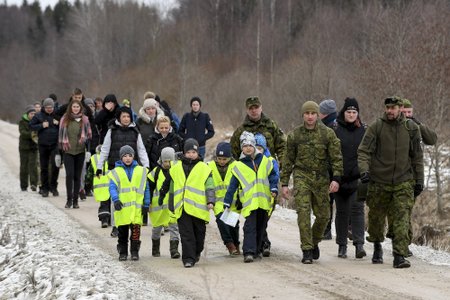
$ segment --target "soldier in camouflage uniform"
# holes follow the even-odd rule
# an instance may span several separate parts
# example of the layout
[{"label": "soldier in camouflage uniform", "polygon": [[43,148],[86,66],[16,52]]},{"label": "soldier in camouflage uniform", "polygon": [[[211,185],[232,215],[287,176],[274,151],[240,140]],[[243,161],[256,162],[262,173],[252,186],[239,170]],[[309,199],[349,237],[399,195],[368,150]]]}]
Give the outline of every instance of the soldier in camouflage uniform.
[{"label": "soldier in camouflage uniform", "polygon": [[385,114],[369,126],[358,149],[358,163],[362,182],[369,182],[367,200],[367,204],[370,209],[369,214],[368,241],[374,243],[374,251],[372,259],[373,264],[383,263],[383,254],[381,244],[384,240],[385,219],[392,220],[393,236],[392,244],[394,257],[393,268],[410,268],[410,262],[404,258],[408,253],[409,237],[408,233],[410,212],[414,203],[414,195],[419,195],[423,189],[424,175],[423,154],[419,127],[416,123],[406,118],[400,111],[401,100],[396,97],[385,98]]},{"label": "soldier in camouflage uniform", "polygon": [[[314,101],[308,101],[303,104],[301,111],[304,123],[288,135],[286,156],[283,161],[283,169],[281,175],[282,192],[285,197],[289,197],[288,182],[292,172],[294,179],[295,200],[296,202],[301,243],[303,254],[302,263],[311,264],[314,259],[318,259],[320,255],[318,244],[322,240],[324,231],[330,218],[329,193],[338,192],[340,179],[343,169],[343,165],[340,142],[332,129],[327,127],[318,119],[319,107]],[[314,224],[311,229],[311,208],[316,218]],[[333,179],[329,179],[329,164],[333,172]]]},{"label": "soldier in camouflage uniform", "polygon": [[[240,143],[240,137],[243,132],[246,131],[253,133],[261,133],[266,138],[267,146],[271,154],[278,162],[281,170],[281,163],[286,151],[286,137],[275,121],[266,116],[262,111],[262,103],[258,97],[250,97],[246,99],[247,115],[242,125],[236,129],[231,138],[230,142],[232,149],[232,154],[235,159],[239,160],[241,152]],[[270,256],[270,250],[271,244],[266,231],[263,238],[262,251],[263,256],[267,257]],[[276,205],[275,201],[272,205]]]}]

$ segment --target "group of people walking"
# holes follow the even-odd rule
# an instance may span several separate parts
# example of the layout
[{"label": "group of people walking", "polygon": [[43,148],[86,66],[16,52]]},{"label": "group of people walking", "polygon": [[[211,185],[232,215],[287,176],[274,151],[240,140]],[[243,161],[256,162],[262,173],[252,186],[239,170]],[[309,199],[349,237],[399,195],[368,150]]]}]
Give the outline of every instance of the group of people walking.
[{"label": "group of people walking", "polygon": [[[102,227],[114,226],[111,235],[118,238],[119,260],[139,259],[141,226],[150,222],[152,226],[152,257],[160,256],[160,237],[166,227],[170,233],[170,254],[172,258],[181,258],[185,268],[193,267],[199,260],[205,243],[206,223],[210,222],[210,209],[214,213],[223,243],[231,256],[243,255],[246,264],[271,255],[271,243],[266,229],[277,200],[293,198],[297,212],[303,264],[311,264],[320,257],[319,242],[330,233],[334,201],[336,205],[335,227],[339,258],[347,258],[347,243],[350,229],[357,259],[366,256],[364,245],[364,199],[370,208],[367,240],[374,243],[373,263],[383,263],[382,247],[386,219],[390,229],[388,235],[393,240],[394,268],[409,268],[409,246],[412,236],[410,221],[414,200],[424,188],[422,140],[428,144],[436,143],[436,134],[413,117],[411,101],[397,97],[386,98],[384,115],[368,126],[360,120],[358,101],[353,98],[346,98],[339,112],[333,100],[327,99],[318,104],[312,101],[305,102],[300,108],[301,124],[286,136],[274,120],[264,114],[259,97],[248,97],[245,102],[247,114],[243,123],[235,131],[230,141],[221,141],[215,148],[213,160],[205,164],[205,142],[214,135],[214,128],[208,114],[201,111],[201,98],[193,97],[190,102],[191,111],[185,114],[180,122],[167,103],[151,92],[145,93],[143,104],[136,115],[131,108],[129,99],[120,106],[114,94],[107,95],[99,105],[76,89],[66,107],[58,107],[59,116],[54,110],[55,102],[50,98],[45,99],[38,114],[28,107],[20,123],[21,189],[27,190],[29,175],[32,191],[37,185],[37,178],[30,169],[30,156],[24,154],[33,150],[32,132],[37,132],[41,171],[42,196],[47,197],[49,191],[57,195],[57,172],[52,153],[62,153],[66,172],[67,208],[78,208],[78,198],[83,187],[83,167],[88,164],[85,186],[91,186],[96,200],[100,202],[98,214]],[[240,221],[230,225],[225,218],[231,211],[244,217],[242,248],[239,237]],[[288,188],[292,174],[294,190]],[[311,211],[316,219],[311,226]],[[177,251],[181,239],[182,253]],[[49,183],[49,164],[52,170]]]}]

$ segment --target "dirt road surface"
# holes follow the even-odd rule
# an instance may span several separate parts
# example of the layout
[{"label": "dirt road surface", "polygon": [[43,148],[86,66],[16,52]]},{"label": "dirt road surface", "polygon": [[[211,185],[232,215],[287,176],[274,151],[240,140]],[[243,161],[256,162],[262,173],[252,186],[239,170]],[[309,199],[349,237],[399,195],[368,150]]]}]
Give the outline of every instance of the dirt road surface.
[{"label": "dirt road surface", "polygon": [[[269,223],[268,233],[272,243],[272,256],[250,264],[243,264],[243,257],[229,257],[220,237],[215,221],[207,225],[207,234],[204,251],[200,261],[194,268],[184,269],[180,260],[169,259],[169,234],[162,237],[160,258],[151,257],[151,225],[142,229],[142,243],[139,262],[124,262],[130,270],[139,274],[148,280],[163,283],[170,290],[187,298],[200,299],[384,299],[450,299],[450,267],[431,265],[413,256],[410,260],[413,266],[408,269],[393,269],[392,264],[392,253],[385,251],[385,263],[381,265],[373,265],[370,259],[372,251],[372,244],[365,244],[369,256],[363,259],[354,259],[354,247],[349,243],[349,259],[341,259],[337,257],[337,246],[334,241],[325,241],[320,244],[321,258],[312,265],[303,265],[300,261],[299,233],[295,220],[284,217],[276,211]],[[91,196],[85,201],[80,202],[80,209],[64,209],[65,195],[64,173],[62,169],[59,182],[60,197],[42,198],[42,201],[50,201],[56,209],[63,211],[91,233],[90,242],[104,251],[105,255],[110,255],[111,260],[117,260],[116,239],[110,237],[110,228],[102,229],[97,218],[98,205]],[[11,176],[19,177],[18,126],[0,122],[0,155],[10,169]],[[17,189],[19,194],[20,188],[18,184]]]}]

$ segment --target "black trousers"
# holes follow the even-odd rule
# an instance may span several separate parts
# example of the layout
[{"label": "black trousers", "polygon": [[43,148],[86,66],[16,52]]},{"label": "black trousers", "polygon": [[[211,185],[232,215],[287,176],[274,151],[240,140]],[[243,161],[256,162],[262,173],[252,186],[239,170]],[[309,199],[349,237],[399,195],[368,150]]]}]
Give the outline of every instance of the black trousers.
[{"label": "black trousers", "polygon": [[64,164],[66,172],[66,182],[67,200],[77,200],[79,195],[81,181],[81,177],[82,169],[84,165],[85,154],[84,152],[76,155],[73,155],[65,153],[64,156]]},{"label": "black trousers", "polygon": [[[58,182],[57,182],[59,174],[59,168],[55,164],[55,155],[59,153],[59,151],[56,144],[52,145],[43,145],[39,144],[39,151],[41,174],[41,182],[43,191],[52,191],[57,189]],[[50,165],[50,174],[49,171],[49,163]]]},{"label": "black trousers", "polygon": [[[124,225],[118,226],[118,246],[117,246],[119,253],[123,253],[126,254],[128,250],[128,239],[130,240],[132,244],[135,242],[140,241],[140,232],[141,226],[137,224],[130,224],[128,225]],[[133,251],[133,249],[130,250]]]},{"label": "black trousers", "polygon": [[197,256],[199,257],[204,248],[204,244],[206,232],[206,224],[204,220],[195,217],[188,214],[183,210],[181,217],[178,220],[178,224],[182,247],[182,259],[183,263],[189,262],[195,264]]},{"label": "black trousers", "polygon": [[243,252],[244,256],[249,255],[258,256],[260,253],[263,240],[264,231],[267,225],[268,215],[267,211],[262,209],[258,209],[251,212],[249,216],[247,216],[243,229],[244,234],[243,243]]},{"label": "black trousers", "polygon": [[240,244],[239,239],[239,230],[240,226],[239,225],[239,220],[237,223],[235,227],[233,227],[224,223],[220,218],[222,214],[223,213],[219,213],[216,217],[216,222],[222,239],[225,245],[230,242],[234,244],[237,248]]},{"label": "black trousers", "polygon": [[110,223],[111,213],[111,200],[109,199],[105,201],[101,201],[99,207],[98,211],[98,215],[99,221],[103,222],[104,221]]},{"label": "black trousers", "polygon": [[348,226],[350,221],[352,227],[353,245],[364,244],[364,229],[365,225],[364,212],[364,201],[358,201],[357,196],[356,190],[354,193],[348,195],[337,193],[335,193],[336,209],[335,228],[336,226],[336,243],[339,245],[347,245]]}]

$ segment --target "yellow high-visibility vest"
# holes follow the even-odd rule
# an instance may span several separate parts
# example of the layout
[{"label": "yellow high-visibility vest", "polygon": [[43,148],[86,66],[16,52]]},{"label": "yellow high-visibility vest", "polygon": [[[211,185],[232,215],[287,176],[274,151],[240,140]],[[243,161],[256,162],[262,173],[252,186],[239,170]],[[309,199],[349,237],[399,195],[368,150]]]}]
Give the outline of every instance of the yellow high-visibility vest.
[{"label": "yellow high-visibility vest", "polygon": [[170,170],[170,174],[174,183],[174,212],[177,219],[180,218],[183,210],[188,214],[203,220],[208,223],[210,219],[210,214],[207,205],[205,183],[211,172],[211,170],[207,164],[201,161],[194,166],[187,179],[186,177],[181,163],[175,164]]},{"label": "yellow high-visibility vest", "polygon": [[103,165],[102,175],[99,177],[95,176],[95,175],[97,171],[97,163],[100,157],[100,154],[96,154],[90,157],[91,165],[92,167],[94,172],[93,185],[93,192],[95,201],[99,202],[103,201],[107,201],[110,197],[109,188],[109,179],[107,175],[108,171],[108,165],[106,161]]},{"label": "yellow high-visibility vest", "polygon": [[243,217],[247,217],[252,211],[260,208],[269,211],[271,207],[271,203],[272,199],[268,177],[273,168],[273,164],[267,157],[263,156],[257,172],[238,160],[232,170],[233,175],[239,180],[242,190],[239,195],[242,203],[242,208],[241,213]]},{"label": "yellow high-visibility vest", "polygon": [[[224,179],[223,180],[219,172],[215,161],[210,161],[208,164],[212,171],[212,177],[214,182],[215,190],[215,199],[214,212],[216,216],[224,211],[223,206],[224,199],[233,174],[231,171],[234,166],[236,162],[233,162],[229,165]],[[233,200],[231,206],[231,210],[238,213],[241,211],[236,208],[237,197],[238,193],[236,192],[233,196]]]},{"label": "yellow high-visibility vest", "polygon": [[[174,214],[169,210],[168,203],[170,196],[168,192],[163,200],[163,205],[159,207],[159,192],[166,178],[161,168],[156,179],[156,187],[153,193],[151,202],[149,210],[149,214],[151,222],[153,227],[166,226],[170,224],[176,224],[177,220]],[[155,167],[148,175],[148,179],[153,182],[155,182],[156,170],[161,167]]]},{"label": "yellow high-visibility vest", "polygon": [[122,167],[116,167],[108,173],[108,177],[117,185],[118,189],[119,199],[123,204],[123,208],[119,211],[115,211],[114,215],[116,226],[135,224],[142,225],[143,221],[142,214],[142,210],[145,190],[147,182],[147,169],[141,166],[135,166],[131,180],[130,182],[125,171]]}]

